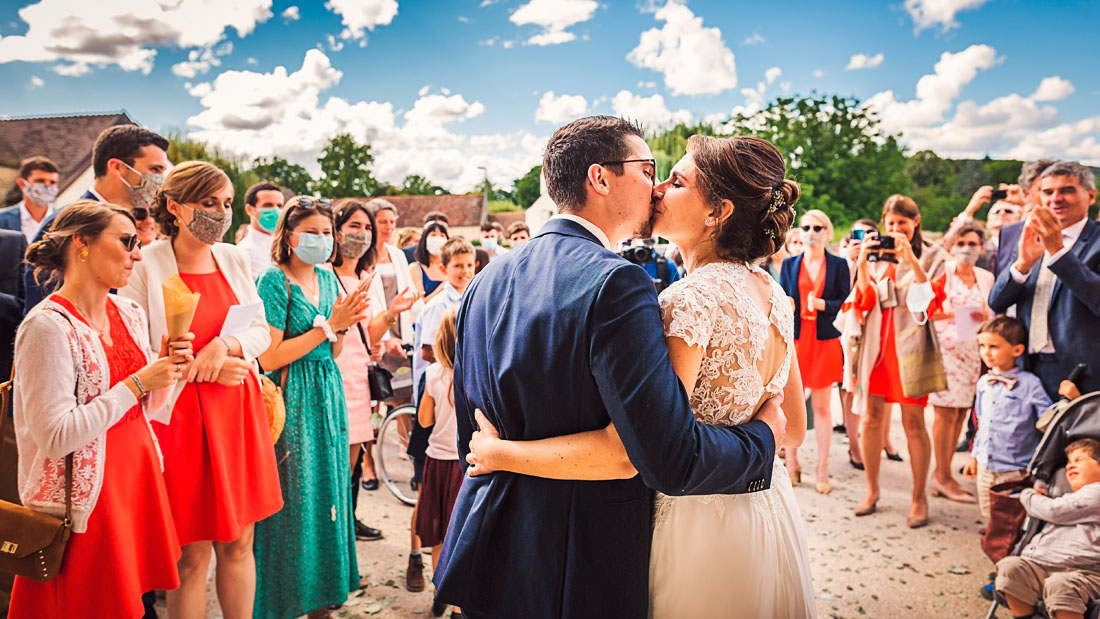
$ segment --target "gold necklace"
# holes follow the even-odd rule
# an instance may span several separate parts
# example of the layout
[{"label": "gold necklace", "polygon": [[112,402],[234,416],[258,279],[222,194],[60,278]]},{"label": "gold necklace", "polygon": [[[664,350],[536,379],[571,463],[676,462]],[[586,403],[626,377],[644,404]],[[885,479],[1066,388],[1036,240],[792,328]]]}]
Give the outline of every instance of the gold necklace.
[{"label": "gold necklace", "polygon": [[312,294],[307,291],[307,287],[305,286],[303,281],[299,280],[296,275],[290,274],[290,278],[299,288],[305,296],[316,304],[319,299],[319,284],[316,280],[316,271],[313,270],[314,278],[313,286],[310,287]]},{"label": "gold necklace", "polygon": [[91,314],[84,309],[74,300],[62,294],[58,293],[58,295],[67,300],[87,319],[87,323],[102,336],[108,331],[109,325],[109,320],[105,321],[107,325],[103,327],[98,326],[93,322]]}]

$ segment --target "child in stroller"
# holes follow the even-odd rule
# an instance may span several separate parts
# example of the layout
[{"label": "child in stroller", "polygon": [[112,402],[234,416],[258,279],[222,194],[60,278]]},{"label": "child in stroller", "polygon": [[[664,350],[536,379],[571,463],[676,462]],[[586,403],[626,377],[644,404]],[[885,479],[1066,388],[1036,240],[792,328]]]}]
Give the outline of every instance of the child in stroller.
[{"label": "child in stroller", "polygon": [[1072,491],[1057,498],[1051,498],[1045,489],[1024,489],[1019,498],[1029,517],[1044,520],[1046,525],[1023,549],[1019,556],[1007,556],[997,564],[996,588],[1005,598],[1014,617],[1032,617],[1041,594],[1048,612],[1057,619],[1083,618],[1089,601],[1100,597],[1100,440],[1085,438],[1070,443],[1065,450],[1067,458],[1066,477]]}]

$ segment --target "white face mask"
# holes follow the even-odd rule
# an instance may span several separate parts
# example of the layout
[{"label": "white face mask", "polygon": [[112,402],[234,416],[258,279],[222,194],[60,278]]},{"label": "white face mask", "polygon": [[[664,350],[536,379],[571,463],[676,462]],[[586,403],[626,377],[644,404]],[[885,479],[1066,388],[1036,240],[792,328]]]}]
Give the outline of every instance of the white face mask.
[{"label": "white face mask", "polygon": [[429,254],[435,256],[439,256],[442,248],[448,239],[441,236],[429,236],[425,242],[425,246]]}]

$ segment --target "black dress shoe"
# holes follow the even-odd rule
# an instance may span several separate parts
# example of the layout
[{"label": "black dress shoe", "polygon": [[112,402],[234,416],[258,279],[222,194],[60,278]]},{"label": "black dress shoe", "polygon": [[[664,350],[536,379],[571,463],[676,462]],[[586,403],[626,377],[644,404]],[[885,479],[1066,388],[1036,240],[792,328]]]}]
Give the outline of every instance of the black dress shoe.
[{"label": "black dress shoe", "polygon": [[854,469],[862,471],[866,469],[862,462],[856,462],[850,453],[850,464]]},{"label": "black dress shoe", "polygon": [[439,602],[433,602],[431,609],[431,613],[433,617],[442,617],[442,616],[446,610],[447,606],[446,604]]},{"label": "black dress shoe", "polygon": [[902,462],[903,460],[902,456],[898,453],[894,453],[892,454],[884,448],[886,454],[886,458],[891,461]]},{"label": "black dress shoe", "polygon": [[970,451],[970,445],[969,441],[964,439],[958,445],[956,449],[956,453],[961,453]]},{"label": "black dress shoe", "polygon": [[370,491],[378,490],[379,486],[379,482],[377,478],[373,478],[371,479],[362,481],[361,483],[362,489]]},{"label": "black dress shoe", "polygon": [[839,425],[834,425],[832,429],[834,433],[845,434],[847,433],[846,426],[843,424],[837,424]]},{"label": "black dress shoe", "polygon": [[368,526],[357,520],[355,520],[355,535],[357,540],[374,541],[382,538],[382,531]]}]

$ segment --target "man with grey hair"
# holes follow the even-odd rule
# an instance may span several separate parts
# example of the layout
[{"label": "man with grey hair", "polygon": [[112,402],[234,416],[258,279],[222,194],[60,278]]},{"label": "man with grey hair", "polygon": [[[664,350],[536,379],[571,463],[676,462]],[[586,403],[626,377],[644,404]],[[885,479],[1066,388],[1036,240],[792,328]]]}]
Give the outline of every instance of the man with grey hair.
[{"label": "man with grey hair", "polygon": [[1029,202],[1031,207],[1042,205],[1042,198],[1039,187],[1041,176],[1045,169],[1051,165],[1059,161],[1056,159],[1040,159],[1035,161],[1027,162],[1023,165],[1018,180],[1018,185],[1025,197]]},{"label": "man with grey hair", "polygon": [[1042,201],[1023,222],[1001,228],[1001,248],[1015,247],[1008,257],[1009,267],[1000,272],[990,295],[989,306],[999,314],[1015,303],[1018,317],[1029,327],[1028,353],[1020,357],[1023,367],[1038,375],[1051,398],[1057,398],[1058,386],[1080,362],[1090,365],[1089,370],[1077,384],[1081,392],[1100,391],[1100,364],[1090,347],[1100,340],[1100,224],[1087,218],[1087,214],[1096,197],[1094,175],[1088,167],[1076,162],[1055,162],[1042,172],[1038,186]]}]

